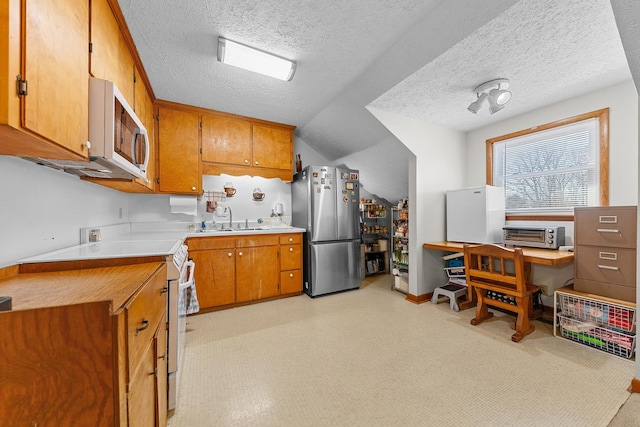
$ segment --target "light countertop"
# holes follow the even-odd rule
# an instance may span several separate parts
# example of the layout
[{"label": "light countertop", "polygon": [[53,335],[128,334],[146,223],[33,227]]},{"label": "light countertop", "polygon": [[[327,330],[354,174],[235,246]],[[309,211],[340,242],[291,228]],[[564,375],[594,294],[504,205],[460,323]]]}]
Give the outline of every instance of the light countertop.
[{"label": "light countertop", "polygon": [[211,237],[220,236],[240,236],[248,234],[269,234],[304,233],[304,229],[294,227],[274,226],[267,226],[252,230],[236,229],[232,231],[210,230],[203,232],[189,229],[185,223],[132,223],[93,228],[100,228],[103,237],[101,241],[97,242],[84,243],[23,259],[20,263],[31,263],[54,262],[81,260],[173,255],[181,246],[187,238]]}]

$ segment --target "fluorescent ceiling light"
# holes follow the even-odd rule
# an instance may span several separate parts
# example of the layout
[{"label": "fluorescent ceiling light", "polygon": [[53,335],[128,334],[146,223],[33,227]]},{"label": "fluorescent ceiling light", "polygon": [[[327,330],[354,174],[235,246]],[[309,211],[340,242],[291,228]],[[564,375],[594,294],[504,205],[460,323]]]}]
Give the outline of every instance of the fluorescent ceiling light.
[{"label": "fluorescent ceiling light", "polygon": [[273,55],[221,37],[219,37],[217,56],[218,61],[230,65],[286,81],[290,81],[295,73],[296,67],[296,63],[292,61]]}]

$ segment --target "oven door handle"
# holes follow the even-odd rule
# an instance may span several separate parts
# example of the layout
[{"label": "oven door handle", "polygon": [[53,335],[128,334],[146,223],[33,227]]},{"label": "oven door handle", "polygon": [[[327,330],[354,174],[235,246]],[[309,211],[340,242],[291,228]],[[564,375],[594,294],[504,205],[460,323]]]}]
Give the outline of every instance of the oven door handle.
[{"label": "oven door handle", "polygon": [[[192,286],[194,282],[193,281],[194,276],[195,264],[192,260],[187,260],[183,265],[181,272],[181,278],[179,284],[179,291],[182,291],[187,288]],[[188,277],[189,278],[185,277],[188,270]],[[188,280],[183,280],[186,278]]]}]

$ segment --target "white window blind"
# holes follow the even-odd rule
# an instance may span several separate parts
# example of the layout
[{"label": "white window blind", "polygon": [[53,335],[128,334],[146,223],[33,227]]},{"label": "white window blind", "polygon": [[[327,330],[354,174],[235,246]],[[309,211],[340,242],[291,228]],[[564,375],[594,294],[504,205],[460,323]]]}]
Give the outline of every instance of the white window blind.
[{"label": "white window blind", "polygon": [[559,212],[570,211],[577,206],[597,206],[599,202],[599,118],[591,118],[563,126],[508,139],[493,144],[493,185],[505,187],[506,206],[507,212],[525,212],[540,211]]}]

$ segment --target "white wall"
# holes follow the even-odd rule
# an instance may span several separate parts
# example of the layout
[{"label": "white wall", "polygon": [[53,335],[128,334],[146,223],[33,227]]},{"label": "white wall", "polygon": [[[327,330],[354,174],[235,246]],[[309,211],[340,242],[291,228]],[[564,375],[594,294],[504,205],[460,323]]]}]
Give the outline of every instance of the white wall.
[{"label": "white wall", "polygon": [[326,166],[337,166],[331,162],[307,144],[303,139],[296,135],[294,146],[294,151],[296,158],[299,153],[301,156],[302,164],[303,168],[309,165]]},{"label": "white wall", "polygon": [[[75,245],[80,243],[80,228],[109,225],[123,222],[184,221],[199,222],[206,211],[204,198],[198,200],[197,216],[170,213],[169,196],[124,193],[81,180],[75,176],[38,165],[17,157],[0,156],[0,235],[2,242],[0,249],[0,267],[11,265],[24,258]],[[216,189],[227,181],[233,181],[238,191],[234,197],[226,200],[233,212],[234,222],[256,219],[269,216],[276,203],[283,203],[286,215],[290,212],[291,200],[290,185],[279,180],[245,176],[233,177],[223,175],[219,177],[203,176],[204,189]],[[303,164],[331,164],[298,138],[295,145],[295,153],[301,153]],[[266,194],[264,201],[257,202],[252,200],[251,194],[254,187],[260,187]],[[207,223],[214,219],[212,214],[207,213]],[[229,218],[216,218],[217,221],[225,221]]]},{"label": "white wall", "polygon": [[466,156],[467,176],[465,186],[472,187],[486,184],[485,149],[485,140],[510,133],[608,107],[610,114],[610,146],[609,159],[610,205],[636,205],[638,200],[638,126],[638,99],[633,81],[629,81],[543,108],[467,133],[467,152]]},{"label": "white wall", "polygon": [[457,131],[369,107],[370,112],[398,138],[416,156],[410,162],[408,171],[409,189],[409,242],[410,246],[409,273],[409,293],[415,295],[423,295],[446,283],[446,277],[440,252],[422,249],[424,242],[445,240],[445,192],[449,189],[460,188],[467,178],[464,166],[465,154],[465,134]]},{"label": "white wall", "polygon": [[97,226],[128,221],[130,196],[126,194],[84,181],[75,176],[38,165],[17,157],[0,156],[0,199],[2,203],[0,210],[0,234],[2,241],[0,248],[0,267],[15,264],[18,260],[54,250],[79,244],[80,240],[79,228]]},{"label": "white wall", "polygon": [[[486,184],[486,164],[484,160],[486,151],[486,140],[495,137],[604,108],[609,108],[609,144],[609,205],[637,205],[638,199],[638,99],[633,81],[629,81],[559,103],[467,133],[467,146],[466,163],[468,172],[465,187],[471,187]],[[550,294],[556,289],[566,284],[573,278],[573,266],[558,268],[534,265],[532,271],[532,282],[546,285]],[[573,222],[557,222],[553,225],[564,226],[567,238],[567,245],[573,245]],[[545,305],[553,306],[552,296],[543,296],[542,300]],[[518,221],[518,225],[541,224],[532,221],[522,222]]]},{"label": "white wall", "polygon": [[[256,221],[260,218],[270,217],[271,210],[275,208],[276,203],[282,203],[284,207],[284,215],[290,215],[291,203],[291,194],[290,185],[277,178],[269,179],[258,177],[243,176],[239,177],[222,174],[218,176],[203,176],[203,189],[222,192],[225,182],[232,182],[237,191],[233,197],[229,197],[219,205],[231,207],[233,215],[233,222]],[[194,222],[200,224],[203,214],[208,225],[214,220],[218,222],[228,222],[229,217],[218,217],[211,213],[206,212],[206,197],[197,198],[197,215],[175,214],[170,212],[169,195],[135,195],[135,202],[130,205],[130,222],[161,222],[165,221]],[[253,189],[258,187],[266,194],[262,201],[254,201],[252,197]]]},{"label": "white wall", "polygon": [[[638,99],[633,82],[629,81],[592,93],[553,105],[464,134],[416,120],[371,108],[371,112],[401,141],[416,155],[415,165],[410,165],[409,182],[410,215],[411,267],[409,287],[410,293],[419,295],[431,291],[440,285],[442,264],[437,251],[422,250],[422,242],[445,240],[445,190],[479,186],[486,183],[485,144],[487,139],[606,107],[610,108],[610,205],[638,205]],[[533,271],[533,281],[548,285],[551,291],[564,285],[573,275],[573,267],[551,268],[536,266]],[[565,226],[569,237],[569,243],[573,242],[573,223],[558,223]],[[549,298],[544,297],[543,302],[548,305],[552,304]]]}]

